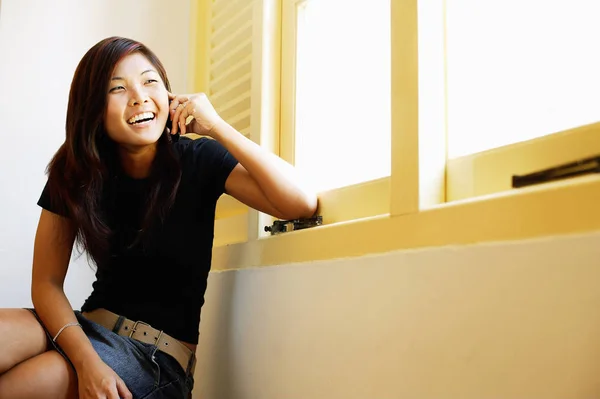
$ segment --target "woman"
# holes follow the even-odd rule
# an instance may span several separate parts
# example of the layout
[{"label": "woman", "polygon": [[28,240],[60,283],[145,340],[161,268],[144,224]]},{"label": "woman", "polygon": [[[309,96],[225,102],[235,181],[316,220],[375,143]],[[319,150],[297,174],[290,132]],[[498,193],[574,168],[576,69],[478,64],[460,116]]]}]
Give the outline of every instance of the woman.
[{"label": "woman", "polygon": [[[250,141],[221,119],[204,94],[172,95],[165,71],[157,57],[144,44],[113,36],[98,43],[85,54],[75,73],[69,97],[65,141],[49,165],[48,181],[38,203],[42,208],[34,246],[32,296],[35,310],[15,309],[0,310],[0,398],[186,398],[192,389],[199,321],[210,267],[216,200],[225,192],[251,207],[284,220],[314,215],[317,197],[302,190],[291,178],[292,167]],[[97,268],[93,292],[80,310],[74,312],[62,289],[74,242],[78,242]],[[178,136],[189,132],[212,137],[193,140]]]}]

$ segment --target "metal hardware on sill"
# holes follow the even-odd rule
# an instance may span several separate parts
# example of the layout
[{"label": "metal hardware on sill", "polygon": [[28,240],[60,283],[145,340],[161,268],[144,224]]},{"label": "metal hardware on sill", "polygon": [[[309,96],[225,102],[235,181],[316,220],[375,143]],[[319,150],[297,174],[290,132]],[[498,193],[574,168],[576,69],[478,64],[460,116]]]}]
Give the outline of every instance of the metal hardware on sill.
[{"label": "metal hardware on sill", "polygon": [[279,234],[292,231],[304,229],[321,225],[323,220],[321,216],[315,216],[315,217],[290,220],[278,220],[274,221],[273,225],[264,227],[265,232],[269,232],[273,235]]},{"label": "metal hardware on sill", "polygon": [[525,175],[512,175],[512,188],[518,188],[533,185],[586,174],[595,173],[600,173],[600,155],[583,159],[578,161],[564,164]]}]

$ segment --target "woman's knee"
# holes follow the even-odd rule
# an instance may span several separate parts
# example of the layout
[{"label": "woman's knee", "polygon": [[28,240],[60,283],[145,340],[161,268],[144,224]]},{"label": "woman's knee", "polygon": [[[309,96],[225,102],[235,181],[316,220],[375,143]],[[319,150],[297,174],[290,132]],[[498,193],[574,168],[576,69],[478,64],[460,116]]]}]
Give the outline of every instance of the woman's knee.
[{"label": "woman's knee", "polygon": [[34,357],[21,363],[4,374],[0,378],[0,398],[33,398],[41,397],[70,399],[77,398],[77,376],[70,363],[60,354],[56,350],[51,350]]},{"label": "woman's knee", "polygon": [[44,353],[47,349],[47,337],[43,328],[33,313],[25,309],[0,309],[0,336],[3,338],[0,341],[0,375],[18,364],[39,354]]}]

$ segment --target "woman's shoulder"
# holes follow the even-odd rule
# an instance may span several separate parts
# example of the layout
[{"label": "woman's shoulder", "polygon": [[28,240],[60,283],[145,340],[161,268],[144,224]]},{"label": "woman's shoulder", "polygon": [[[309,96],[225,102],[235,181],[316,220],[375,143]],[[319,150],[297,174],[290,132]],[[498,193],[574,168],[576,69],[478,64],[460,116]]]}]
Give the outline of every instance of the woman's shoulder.
[{"label": "woman's shoulder", "polygon": [[197,174],[201,169],[202,171],[204,165],[213,163],[210,159],[212,151],[211,148],[214,140],[206,137],[195,135],[186,135],[173,142],[174,150],[184,171],[189,174],[190,173]]},{"label": "woman's shoulder", "polygon": [[210,139],[206,137],[193,134],[188,134],[180,136],[178,140],[173,141],[173,146],[176,152],[182,155],[188,153],[194,153],[200,151],[202,146]]},{"label": "woman's shoulder", "polygon": [[214,163],[228,154],[227,150],[216,140],[205,136],[201,136],[194,134],[187,134],[189,135],[182,136],[176,141],[173,144],[176,152],[180,157],[181,161],[184,163],[190,162],[195,163]]},{"label": "woman's shoulder", "polygon": [[193,135],[180,136],[178,141],[174,143],[176,150],[180,155],[180,162],[184,173],[191,173],[196,175],[202,179],[208,179],[215,184],[217,190],[222,190],[226,179],[238,162],[227,150],[224,146],[215,139],[203,136]]}]

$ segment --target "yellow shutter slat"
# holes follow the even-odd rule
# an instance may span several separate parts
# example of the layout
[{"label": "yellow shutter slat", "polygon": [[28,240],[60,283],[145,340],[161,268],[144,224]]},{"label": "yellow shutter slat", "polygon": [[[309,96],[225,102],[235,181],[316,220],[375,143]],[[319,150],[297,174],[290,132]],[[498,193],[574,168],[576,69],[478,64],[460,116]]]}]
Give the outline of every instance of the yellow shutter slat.
[{"label": "yellow shutter slat", "polygon": [[213,24],[213,31],[211,37],[211,45],[214,46],[221,42],[226,38],[234,34],[240,26],[249,21],[252,22],[253,3],[249,3],[240,9],[233,15],[229,15],[222,25]]}]

